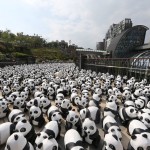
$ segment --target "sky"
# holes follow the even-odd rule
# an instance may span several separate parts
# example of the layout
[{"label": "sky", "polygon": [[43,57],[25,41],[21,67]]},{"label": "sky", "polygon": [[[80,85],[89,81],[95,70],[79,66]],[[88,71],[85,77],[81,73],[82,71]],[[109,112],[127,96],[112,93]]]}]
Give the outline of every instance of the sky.
[{"label": "sky", "polygon": [[[149,8],[150,4],[150,0],[2,0],[0,4],[0,30],[4,30],[9,29],[13,33],[22,32],[30,35],[37,34],[45,38],[48,42],[53,41],[60,40],[58,41],[64,40],[68,43],[71,39],[71,44],[75,44],[82,47],[96,49],[96,42],[102,41],[110,25],[114,23],[118,23],[125,18],[131,18],[133,25],[144,25],[150,28],[150,10]],[[146,36],[145,42],[150,42],[150,31],[147,31]]]}]

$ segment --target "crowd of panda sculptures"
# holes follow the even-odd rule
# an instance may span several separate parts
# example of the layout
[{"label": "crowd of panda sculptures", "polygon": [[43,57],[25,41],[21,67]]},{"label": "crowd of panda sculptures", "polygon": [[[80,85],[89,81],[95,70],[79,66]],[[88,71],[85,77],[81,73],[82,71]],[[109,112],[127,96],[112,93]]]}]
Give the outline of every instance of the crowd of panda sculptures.
[{"label": "crowd of panda sculptures", "polygon": [[[84,145],[86,144],[94,148],[106,150],[121,150],[125,149],[122,144],[122,134],[120,126],[121,125],[127,128],[127,134],[131,137],[126,150],[150,150],[150,99],[150,84],[147,83],[147,79],[143,78],[140,82],[134,77],[128,78],[126,75],[122,76],[119,75],[115,76],[108,73],[96,72],[89,70],[80,69],[72,63],[48,63],[46,64],[42,64],[7,66],[3,68],[0,68],[0,84],[1,88],[0,109],[0,120],[6,118],[9,120],[0,124],[0,146],[4,144],[5,150],[65,150],[82,150],[86,149]],[[60,146],[58,143],[61,133],[62,123],[65,129],[63,141],[64,145]],[[104,133],[104,138],[102,138],[97,127],[98,124],[100,124]],[[39,128],[38,133],[34,128]],[[104,107],[100,106],[103,102]]]}]

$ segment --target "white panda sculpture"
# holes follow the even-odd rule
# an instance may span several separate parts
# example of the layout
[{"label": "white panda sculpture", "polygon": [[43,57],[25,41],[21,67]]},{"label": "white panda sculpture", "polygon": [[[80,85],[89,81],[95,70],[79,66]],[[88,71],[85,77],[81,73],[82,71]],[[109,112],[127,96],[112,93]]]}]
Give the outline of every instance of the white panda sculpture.
[{"label": "white panda sculpture", "polygon": [[15,125],[13,123],[9,122],[5,122],[5,123],[0,124],[0,145],[5,144],[3,143],[7,143],[6,142],[9,137],[15,130]]},{"label": "white panda sculpture", "polygon": [[42,110],[43,113],[47,113],[48,110],[51,105],[51,101],[45,96],[42,96],[40,100],[41,104]]},{"label": "white panda sculpture", "polygon": [[17,132],[19,133],[14,133],[8,138],[5,148],[5,150],[34,150],[34,149],[31,143],[29,143],[23,135],[24,134]]},{"label": "white panda sculpture", "polygon": [[31,124],[36,126],[41,127],[45,124],[45,120],[43,116],[43,114],[40,108],[35,106],[32,106],[29,111],[29,120]]},{"label": "white panda sculpture", "polygon": [[0,99],[0,118],[4,118],[4,117],[8,116],[8,115],[10,111],[9,107],[8,106],[8,101],[7,103],[6,99]]},{"label": "white panda sculpture", "polygon": [[99,134],[99,132],[94,121],[92,119],[88,118],[86,118],[82,124],[83,133],[83,137],[85,141],[89,144],[91,144],[96,147],[98,147],[100,142],[101,138]]},{"label": "white panda sculpture", "polygon": [[149,129],[140,121],[135,119],[131,121],[130,120],[128,127],[128,133],[129,135],[133,135],[140,134],[144,132],[149,132]]},{"label": "white panda sculpture", "polygon": [[121,142],[117,136],[111,133],[109,133],[105,135],[104,139],[104,143],[103,150],[124,150],[123,146],[122,146]]},{"label": "white panda sculpture", "polygon": [[58,108],[59,107],[57,107],[53,105],[48,109],[47,114],[49,121],[58,121],[58,123],[61,123],[62,121],[62,117],[61,113]]},{"label": "white panda sculpture", "polygon": [[36,134],[35,131],[33,127],[28,121],[24,119],[25,120],[21,120],[16,124],[15,131],[17,132],[21,132],[29,142],[30,142],[33,146],[36,138]]},{"label": "white panda sculpture", "polygon": [[86,108],[80,110],[80,116],[83,121],[85,118],[92,118],[93,121],[97,124],[101,123],[100,122],[101,115],[100,114],[100,109],[95,106],[90,106]]},{"label": "white panda sculpture", "polygon": [[10,113],[8,117],[8,120],[13,123],[15,124],[19,121],[25,119],[26,119],[25,115],[21,110],[17,109],[13,109]]},{"label": "white panda sculpture", "polygon": [[135,106],[138,110],[142,109],[147,105],[147,101],[148,101],[146,97],[142,96],[141,96],[136,99],[135,100]]},{"label": "white panda sculpture", "polygon": [[28,102],[26,104],[27,109],[30,109],[31,106],[36,106],[41,107],[41,102],[40,97],[35,97],[37,98],[32,99]]},{"label": "white panda sculpture", "polygon": [[[78,132],[74,129],[71,129],[67,131],[64,136],[64,141],[65,149],[68,150],[84,150],[83,145],[82,138]],[[72,135],[74,136],[71,136]]]},{"label": "white panda sculpture", "polygon": [[82,124],[80,119],[77,113],[76,112],[71,110],[70,112],[69,110],[67,117],[66,118],[66,122],[65,127],[66,131],[72,128],[75,129],[80,133],[82,132]]},{"label": "white panda sculpture", "polygon": [[49,136],[53,138],[55,138],[55,139],[60,137],[61,128],[60,124],[56,121],[51,121],[47,123],[44,127],[42,131],[43,132],[44,132]]},{"label": "white panda sculpture", "polygon": [[117,122],[113,117],[108,115],[109,116],[104,117],[103,122],[103,127],[104,133],[105,135],[109,133],[113,133],[111,134],[116,135],[119,140],[123,139],[122,138],[121,130]]},{"label": "white panda sculpture", "polygon": [[131,106],[127,107],[123,107],[119,109],[119,115],[122,123],[125,124],[129,121],[133,119],[136,119],[138,116],[138,111],[135,107]]}]

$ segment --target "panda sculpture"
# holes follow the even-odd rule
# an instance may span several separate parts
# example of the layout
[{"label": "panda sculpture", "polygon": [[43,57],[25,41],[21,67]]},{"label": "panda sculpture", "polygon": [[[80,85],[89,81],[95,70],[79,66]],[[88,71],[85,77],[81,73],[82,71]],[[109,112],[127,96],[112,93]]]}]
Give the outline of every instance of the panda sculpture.
[{"label": "panda sculpture", "polygon": [[4,117],[8,116],[8,115],[10,111],[9,107],[8,106],[8,101],[7,103],[6,99],[0,99],[0,118],[4,118]]},{"label": "panda sculpture", "polygon": [[125,124],[129,121],[133,119],[136,119],[138,116],[138,111],[135,107],[131,106],[127,107],[123,107],[119,109],[119,115],[122,123]]},{"label": "panda sculpture", "polygon": [[103,127],[104,133],[105,135],[109,133],[113,133],[112,134],[117,136],[117,137],[121,142],[122,137],[121,130],[118,124],[114,118],[108,115],[109,116],[104,117],[103,122]]},{"label": "panda sculpture", "polygon": [[26,119],[25,115],[21,110],[17,109],[13,109],[10,113],[8,117],[8,120],[13,123],[16,124],[17,124],[17,122],[21,120]]},{"label": "panda sculpture", "polygon": [[61,123],[62,121],[62,117],[61,113],[58,108],[59,107],[57,107],[53,105],[48,109],[47,114],[49,121],[58,121],[56,122]]},{"label": "panda sculpture", "polygon": [[104,143],[103,150],[124,150],[124,149],[121,142],[117,136],[111,133],[109,133],[105,135],[104,139]]},{"label": "panda sculpture", "polygon": [[[74,129],[70,129],[65,133],[64,137],[64,141],[65,149],[68,150],[84,150],[83,146],[83,142],[81,137],[79,133]],[[71,136],[72,135],[74,136]]]},{"label": "panda sculpture", "polygon": [[136,99],[135,100],[135,106],[138,110],[142,109],[147,105],[147,101],[148,101],[146,97],[142,96],[141,96]]},{"label": "panda sculpture", "polygon": [[89,105],[90,106],[95,106],[99,108],[101,107],[99,105],[101,100],[101,95],[97,94],[98,93],[93,93],[92,100],[90,100]]},{"label": "panda sculpture", "polygon": [[130,150],[149,150],[150,148],[150,137],[149,139],[150,135],[150,134],[146,132],[147,133],[135,134],[137,135],[132,135],[130,141],[129,141],[127,149]]},{"label": "panda sculpture", "polygon": [[15,129],[15,125],[13,123],[9,122],[5,122],[5,123],[0,124],[0,145],[4,144],[4,142],[5,144],[10,135],[14,133]]},{"label": "panda sculpture", "polygon": [[72,107],[70,103],[70,100],[66,99],[64,99],[61,104],[60,108],[61,114],[62,112],[62,117],[65,118],[67,117],[68,111],[72,109]]},{"label": "panda sculpture", "polygon": [[57,140],[60,136],[61,128],[60,124],[56,121],[51,121],[47,123],[44,127],[42,131],[43,132],[45,132],[48,136],[52,136],[51,137],[56,139],[57,137]]},{"label": "panda sculpture", "polygon": [[129,122],[128,129],[128,133],[130,136],[143,133],[145,132],[149,132],[149,130],[141,121],[134,119],[133,120]]},{"label": "panda sculpture", "polygon": [[92,119],[88,118],[86,118],[82,124],[83,133],[83,137],[85,141],[89,144],[91,144],[95,146],[95,147],[99,147],[98,146],[100,142],[101,136],[100,138],[99,132],[94,121]]},{"label": "panda sculpture", "polygon": [[23,135],[24,134],[17,132],[19,133],[14,133],[8,138],[5,148],[5,150],[34,150],[34,149],[31,143],[29,143]]},{"label": "panda sculpture", "polygon": [[29,111],[29,120],[31,124],[36,126],[41,127],[45,124],[45,118],[44,120],[43,114],[40,108],[36,106],[32,106]]},{"label": "panda sculpture", "polygon": [[80,119],[78,115],[75,111],[69,111],[67,117],[66,118],[66,122],[65,127],[66,131],[73,128],[74,129],[76,129],[80,134],[82,131],[82,124]]},{"label": "panda sculpture", "polygon": [[51,105],[51,101],[47,98],[48,97],[42,96],[40,100],[41,104],[42,111],[43,113],[47,113],[48,110]]},{"label": "panda sculpture", "polygon": [[33,127],[28,121],[24,119],[25,120],[21,120],[16,124],[15,131],[17,132],[21,132],[28,141],[33,145],[35,141],[36,137],[36,135],[35,131]]},{"label": "panda sculpture", "polygon": [[100,113],[100,109],[95,106],[90,106],[86,108],[80,110],[80,116],[83,121],[85,118],[92,118],[93,121],[97,124],[101,123],[100,122],[100,117],[101,117]]},{"label": "panda sculpture", "polygon": [[36,106],[41,107],[41,102],[40,97],[35,97],[37,98],[32,99],[28,102],[26,104],[27,109],[30,109],[31,106]]},{"label": "panda sculpture", "polygon": [[114,118],[118,116],[118,107],[115,100],[110,100],[106,102],[106,106],[105,106],[104,110],[103,114],[104,112],[104,117],[108,115],[112,116]]},{"label": "panda sculpture", "polygon": [[123,105],[125,107],[129,107],[130,106],[135,107],[135,105],[134,101],[130,100],[126,100]]},{"label": "panda sculpture", "polygon": [[54,101],[56,97],[55,90],[53,87],[49,87],[48,90],[48,91],[47,95],[49,99]]}]

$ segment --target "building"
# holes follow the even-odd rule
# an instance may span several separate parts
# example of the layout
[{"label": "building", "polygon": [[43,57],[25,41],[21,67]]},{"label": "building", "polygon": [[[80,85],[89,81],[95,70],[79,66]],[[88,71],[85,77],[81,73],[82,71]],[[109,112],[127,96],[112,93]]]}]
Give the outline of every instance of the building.
[{"label": "building", "polygon": [[128,18],[124,19],[124,20],[117,24],[112,24],[108,30],[105,36],[105,40],[103,42],[105,52],[106,50],[111,55],[110,57],[116,58],[131,57],[136,54],[138,53],[137,48],[138,47],[143,45],[144,44],[146,32],[149,28],[143,25],[140,25],[132,26],[132,22],[131,19],[126,19]]}]

